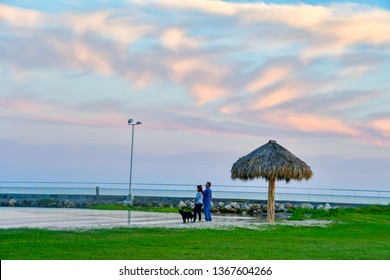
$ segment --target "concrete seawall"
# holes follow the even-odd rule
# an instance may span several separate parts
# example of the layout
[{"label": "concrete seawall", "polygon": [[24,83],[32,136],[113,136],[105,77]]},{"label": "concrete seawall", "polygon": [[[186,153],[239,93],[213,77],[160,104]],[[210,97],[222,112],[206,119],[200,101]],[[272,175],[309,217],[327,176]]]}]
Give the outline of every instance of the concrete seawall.
[{"label": "concrete seawall", "polygon": [[29,194],[0,194],[0,206],[7,206],[30,207],[56,207],[63,208],[61,207],[72,208],[84,208],[95,205],[104,204],[115,204],[127,198],[123,196],[109,196],[87,195],[59,195]]}]

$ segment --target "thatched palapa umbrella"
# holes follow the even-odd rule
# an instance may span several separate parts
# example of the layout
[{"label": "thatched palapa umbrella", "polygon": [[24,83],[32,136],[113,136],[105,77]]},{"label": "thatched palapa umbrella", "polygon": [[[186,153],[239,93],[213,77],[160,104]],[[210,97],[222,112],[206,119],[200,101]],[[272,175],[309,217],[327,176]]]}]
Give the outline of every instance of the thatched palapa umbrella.
[{"label": "thatched palapa umbrella", "polygon": [[233,164],[231,171],[231,179],[240,179],[245,181],[257,178],[264,178],[269,184],[268,192],[267,215],[267,223],[274,223],[275,210],[274,207],[275,185],[276,180],[280,181],[284,180],[288,183],[291,179],[300,180],[305,179],[307,180],[312,177],[313,173],[308,165],[279,144],[277,144],[275,140],[270,140],[268,143],[258,148],[247,155],[242,157]]}]

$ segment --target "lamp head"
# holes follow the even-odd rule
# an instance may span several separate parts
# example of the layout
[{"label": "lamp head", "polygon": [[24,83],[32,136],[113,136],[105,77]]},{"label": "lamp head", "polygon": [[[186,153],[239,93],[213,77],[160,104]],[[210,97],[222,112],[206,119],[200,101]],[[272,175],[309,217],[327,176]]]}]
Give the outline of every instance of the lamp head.
[{"label": "lamp head", "polygon": [[128,119],[128,125],[132,124],[133,120],[134,119]]},{"label": "lamp head", "polygon": [[141,125],[143,123],[139,121],[136,122],[137,125]]}]

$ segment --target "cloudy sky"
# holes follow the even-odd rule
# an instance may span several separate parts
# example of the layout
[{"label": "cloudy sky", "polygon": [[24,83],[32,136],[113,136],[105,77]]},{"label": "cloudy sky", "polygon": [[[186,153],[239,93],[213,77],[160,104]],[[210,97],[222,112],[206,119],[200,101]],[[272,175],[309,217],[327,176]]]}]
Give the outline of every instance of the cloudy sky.
[{"label": "cloudy sky", "polygon": [[[127,182],[129,175],[131,129],[127,124],[128,117],[144,123],[135,129],[133,181],[147,183],[184,183],[197,184],[209,180],[217,184],[243,184],[230,179],[230,168],[237,159],[273,139],[302,159],[313,169],[314,177],[306,182],[289,182],[292,186],[334,188],[390,189],[390,1],[240,1],[178,0],[156,1],[12,1],[0,2],[0,181],[90,181]],[[249,184],[267,185],[263,180]]]}]

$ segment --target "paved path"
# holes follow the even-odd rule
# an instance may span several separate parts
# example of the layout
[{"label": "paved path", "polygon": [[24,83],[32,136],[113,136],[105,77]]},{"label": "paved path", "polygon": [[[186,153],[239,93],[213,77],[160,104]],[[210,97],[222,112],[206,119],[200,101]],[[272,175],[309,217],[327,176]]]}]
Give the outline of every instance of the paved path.
[{"label": "paved path", "polygon": [[[224,229],[234,227],[238,227],[256,229],[262,229],[268,225],[265,217],[256,217],[240,215],[213,215],[213,222],[199,222],[183,224],[179,213],[164,213],[133,211],[97,210],[72,208],[34,208],[12,207],[0,207],[0,228],[29,228],[66,229],[108,228],[117,227],[154,227],[177,228],[211,228]],[[333,222],[328,220],[311,220],[297,221],[279,220],[276,224],[295,226],[326,226]]]},{"label": "paved path", "polygon": [[196,228],[205,227],[219,227],[240,226],[251,223],[259,223],[259,219],[248,216],[231,216],[213,215],[213,222],[200,222],[183,224],[179,213],[164,213],[133,211],[97,210],[85,209],[63,208],[34,208],[12,207],[0,207],[0,228],[19,228],[23,227],[36,228],[66,229],[75,228],[124,227],[192,227]]}]

